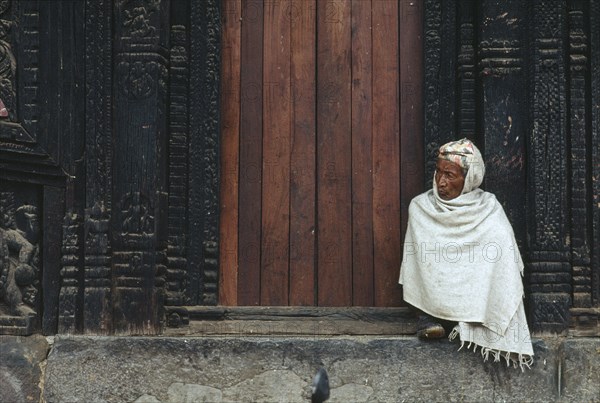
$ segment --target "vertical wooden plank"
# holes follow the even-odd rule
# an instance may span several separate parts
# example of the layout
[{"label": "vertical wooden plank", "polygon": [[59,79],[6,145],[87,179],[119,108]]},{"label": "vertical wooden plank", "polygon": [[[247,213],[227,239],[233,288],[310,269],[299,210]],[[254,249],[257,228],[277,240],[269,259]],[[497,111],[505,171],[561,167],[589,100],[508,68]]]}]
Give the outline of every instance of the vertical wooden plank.
[{"label": "vertical wooden plank", "polygon": [[402,243],[406,229],[408,217],[408,207],[412,198],[424,191],[424,160],[423,135],[424,131],[423,122],[423,37],[423,0],[403,0],[400,4],[400,48],[401,108],[401,127],[400,132],[401,168],[401,229]]},{"label": "vertical wooden plank", "polygon": [[353,305],[360,306],[372,306],[374,302],[373,251],[373,216],[372,211],[373,205],[372,194],[372,94],[372,46],[371,13],[372,2],[368,0],[353,0],[351,6],[352,10],[352,243]]},{"label": "vertical wooden plank", "polygon": [[316,160],[315,156],[316,126],[315,106],[316,98],[315,78],[316,48],[316,0],[293,2],[290,10],[292,53],[291,57],[292,123],[290,194],[290,286],[289,305],[315,305],[315,207],[316,193],[315,172]]},{"label": "vertical wooden plank", "polygon": [[291,101],[290,80],[290,26],[288,2],[265,1],[264,16],[264,63],[263,72],[264,88],[263,111],[263,195],[261,273],[261,305],[288,305],[289,288],[289,209]]},{"label": "vertical wooden plank", "polygon": [[390,0],[377,0],[373,3],[372,16],[373,38],[373,193],[374,260],[375,306],[392,306],[400,303],[400,292],[397,282],[400,263],[400,191],[399,187],[400,157],[399,131],[400,127],[399,98],[398,2]]},{"label": "vertical wooden plank", "polygon": [[317,155],[318,187],[318,305],[323,306],[348,306],[352,304],[352,278],[351,267],[352,263],[351,192],[351,8],[350,1],[317,1],[318,29],[319,36],[317,59],[318,72],[317,85],[317,110],[318,115],[317,132],[318,150]]},{"label": "vertical wooden plank", "polygon": [[262,150],[263,64],[263,0],[253,0],[242,2],[241,55],[241,106],[239,202],[239,234],[238,305],[260,305],[260,267],[261,233],[261,194],[262,172]]},{"label": "vertical wooden plank", "polygon": [[241,5],[241,0],[223,0],[223,19],[222,80],[222,98],[221,102],[222,120],[221,179],[220,198],[221,202],[220,223],[220,238],[221,246],[219,260],[221,270],[219,302],[223,305],[237,305],[238,245],[238,198],[239,158],[240,86]]}]

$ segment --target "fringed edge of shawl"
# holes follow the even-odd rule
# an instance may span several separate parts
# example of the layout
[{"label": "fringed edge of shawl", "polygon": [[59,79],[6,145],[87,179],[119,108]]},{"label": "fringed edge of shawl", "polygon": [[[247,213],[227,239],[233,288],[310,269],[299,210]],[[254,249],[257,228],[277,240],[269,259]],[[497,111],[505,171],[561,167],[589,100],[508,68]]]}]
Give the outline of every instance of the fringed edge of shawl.
[{"label": "fringed edge of shawl", "polygon": [[[484,362],[488,360],[492,354],[494,362],[500,362],[503,357],[506,361],[507,367],[512,364],[514,368],[520,367],[521,371],[524,372],[525,368],[531,369],[534,359],[531,355],[489,348],[479,345],[475,342],[469,341],[465,349],[469,350],[473,345],[473,353],[477,352],[477,349],[480,348],[480,353]],[[450,341],[454,340],[458,335],[460,337],[460,332],[457,325],[451,332],[448,337]],[[461,345],[457,351],[460,351],[465,346],[466,342],[465,340],[461,340]]]}]

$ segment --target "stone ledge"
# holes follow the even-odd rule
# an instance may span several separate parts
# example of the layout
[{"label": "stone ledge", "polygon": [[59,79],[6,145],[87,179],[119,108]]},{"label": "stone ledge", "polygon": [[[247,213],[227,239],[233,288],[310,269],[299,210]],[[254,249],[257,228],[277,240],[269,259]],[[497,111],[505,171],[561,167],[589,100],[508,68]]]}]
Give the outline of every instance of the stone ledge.
[{"label": "stone ledge", "polygon": [[532,370],[521,371],[503,364],[482,361],[480,354],[457,349],[459,344],[443,340],[424,343],[411,336],[393,337],[357,336],[349,337],[214,337],[192,338],[150,337],[58,337],[48,358],[44,396],[47,402],[119,402],[126,401],[145,402],[258,401],[305,402],[309,400],[311,378],[320,366],[326,367],[331,378],[331,402],[377,401],[551,401],[600,401],[600,338],[577,339],[545,337],[534,341],[536,360]]}]

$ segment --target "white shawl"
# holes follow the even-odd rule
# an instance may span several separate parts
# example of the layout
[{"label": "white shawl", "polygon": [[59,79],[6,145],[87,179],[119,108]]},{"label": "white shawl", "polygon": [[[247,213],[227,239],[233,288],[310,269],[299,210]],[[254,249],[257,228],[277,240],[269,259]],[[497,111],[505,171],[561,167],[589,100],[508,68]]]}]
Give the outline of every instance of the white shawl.
[{"label": "white shawl", "polygon": [[479,345],[485,360],[491,352],[497,362],[502,355],[508,362],[529,367],[532,362],[533,351],[523,305],[524,292],[521,277],[524,266],[516,242],[512,228],[500,204],[494,195],[476,188],[483,177],[474,179],[476,169],[470,169],[465,178],[465,185],[461,195],[451,200],[444,200],[439,197],[434,179],[434,188],[414,198],[409,207],[409,217],[399,282],[403,285],[404,300],[434,317],[459,322],[450,335],[450,340],[459,335],[463,345],[468,342],[468,349],[473,343],[475,352]]}]

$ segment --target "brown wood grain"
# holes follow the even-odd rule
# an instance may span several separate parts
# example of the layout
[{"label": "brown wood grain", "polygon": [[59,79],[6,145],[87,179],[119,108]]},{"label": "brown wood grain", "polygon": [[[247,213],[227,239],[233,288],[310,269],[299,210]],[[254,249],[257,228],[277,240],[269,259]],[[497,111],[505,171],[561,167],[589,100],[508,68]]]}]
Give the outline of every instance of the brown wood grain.
[{"label": "brown wood grain", "polygon": [[351,5],[352,9],[352,263],[353,285],[353,306],[371,306],[374,302],[373,244],[372,158],[372,81],[373,77],[372,64],[371,1],[353,0]]},{"label": "brown wood grain", "polygon": [[252,0],[242,2],[241,55],[241,118],[240,134],[239,227],[239,234],[238,305],[260,305],[261,209],[262,174],[263,82],[263,0]]},{"label": "brown wood grain", "polygon": [[294,3],[290,16],[291,22],[291,50],[292,127],[291,148],[290,205],[290,287],[289,304],[296,306],[312,305],[316,304],[315,285],[315,268],[316,246],[315,218],[316,186],[315,176],[316,158],[315,152],[316,130],[315,104],[316,100],[315,74],[316,52],[316,0],[307,0]]},{"label": "brown wood grain", "polygon": [[400,18],[400,66],[401,88],[401,189],[401,234],[403,243],[408,217],[408,207],[412,198],[424,191],[423,179],[424,175],[423,122],[423,50],[422,43],[423,21],[423,0],[403,0],[400,4],[401,9]]},{"label": "brown wood grain", "polygon": [[287,4],[282,2],[265,2],[264,15],[264,62],[263,75],[264,87],[263,110],[263,147],[262,230],[261,275],[261,305],[287,305],[289,293],[289,234],[290,198],[289,194],[290,168],[290,135],[291,113],[290,62],[290,22]]},{"label": "brown wood grain", "polygon": [[220,252],[219,259],[220,273],[219,302],[224,305],[237,305],[238,269],[238,190],[239,168],[239,135],[240,113],[240,90],[241,0],[223,0],[223,37],[221,83],[222,98],[221,111],[222,128],[221,149],[220,228]]},{"label": "brown wood grain", "polygon": [[398,41],[398,2],[390,0],[373,1],[372,15],[373,37],[373,159],[373,216],[374,240],[375,306],[392,306],[400,303],[400,289],[397,283],[400,263],[400,182],[399,178],[400,162],[399,62]]},{"label": "brown wood grain", "polygon": [[[240,126],[237,144],[230,129],[224,128],[224,158],[240,159],[236,172],[231,163],[224,162],[224,203],[238,196],[239,240],[225,233],[223,253],[240,258],[235,281],[230,277],[233,258],[222,258],[223,281],[235,295],[234,304],[276,306],[396,306],[402,303],[398,278],[407,206],[411,198],[422,190],[423,158],[421,105],[422,53],[422,1],[368,0],[303,1],[287,2],[256,0],[225,4],[228,17],[236,16],[229,5],[238,4],[242,15],[241,28],[235,24],[223,43],[237,37],[238,55],[224,49],[225,61],[231,62],[232,56],[241,59],[241,70],[237,64],[238,84],[224,83],[224,95],[230,103],[239,100],[238,116],[230,104],[224,110],[224,125],[235,119]],[[237,226],[232,212],[224,215],[228,231]],[[229,95],[232,85],[242,87],[236,98]],[[232,178],[239,181],[238,195],[228,181]],[[224,81],[233,74],[224,66]],[[233,149],[238,144],[239,154]]]},{"label": "brown wood grain", "polygon": [[339,335],[391,335],[414,334],[416,330],[416,322],[413,311],[405,307],[393,308],[350,307],[335,308],[331,307],[205,307],[195,306],[186,308],[190,318],[189,326],[165,329],[165,335],[172,336],[201,336],[210,334],[261,335],[267,336],[280,335],[303,335],[316,336]]},{"label": "brown wood grain", "polygon": [[317,29],[319,34],[317,58],[318,71],[317,86],[317,135],[318,149],[317,154],[318,186],[318,302],[320,306],[350,306],[352,302],[352,245],[351,222],[352,217],[351,202],[351,30],[350,3],[346,1],[318,1],[317,5],[318,25]]}]

